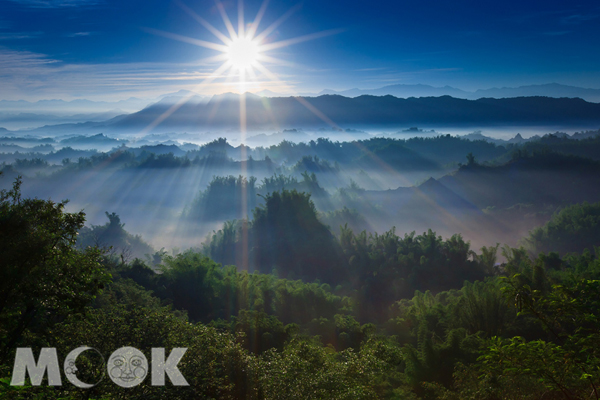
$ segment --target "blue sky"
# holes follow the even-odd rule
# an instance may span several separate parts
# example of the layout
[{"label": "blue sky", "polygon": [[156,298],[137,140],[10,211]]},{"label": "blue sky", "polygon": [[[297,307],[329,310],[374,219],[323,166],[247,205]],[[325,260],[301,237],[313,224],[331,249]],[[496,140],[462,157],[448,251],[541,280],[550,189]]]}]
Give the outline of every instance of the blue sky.
[{"label": "blue sky", "polygon": [[[514,86],[555,82],[600,89],[600,3],[596,1],[410,1],[307,0],[301,3],[270,0],[258,31],[267,27],[296,5],[296,10],[264,40],[269,43],[325,32],[315,39],[272,50],[267,54],[285,62],[278,64],[263,64],[280,79],[276,82],[258,73],[246,90],[269,89],[275,91],[317,92],[323,89],[373,88],[395,83],[448,85],[467,90],[503,86]],[[86,98],[98,100],[117,100],[132,96],[145,97],[185,89],[193,89],[219,67],[220,63],[205,61],[219,52],[165,37],[164,32],[219,43],[218,39],[176,2],[161,0],[0,0],[0,99],[9,99]],[[184,4],[221,31],[227,31],[214,0],[182,0]],[[223,77],[199,90],[206,94],[237,90],[239,86],[225,83]],[[244,1],[244,13],[248,23],[252,22],[263,1]],[[238,2],[234,0],[221,3],[237,27]]]}]

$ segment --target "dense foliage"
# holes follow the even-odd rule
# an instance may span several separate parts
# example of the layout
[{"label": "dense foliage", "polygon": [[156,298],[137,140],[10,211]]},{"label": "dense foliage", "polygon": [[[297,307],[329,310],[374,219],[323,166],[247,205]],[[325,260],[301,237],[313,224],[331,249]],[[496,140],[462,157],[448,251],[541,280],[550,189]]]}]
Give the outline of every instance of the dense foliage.
[{"label": "dense foliage", "polygon": [[[12,189],[0,192],[0,398],[37,398],[242,399],[404,399],[578,399],[599,397],[600,373],[600,255],[591,228],[596,227],[597,205],[585,204],[560,211],[550,224],[531,234],[541,254],[532,259],[527,249],[491,246],[476,251],[458,234],[445,239],[432,231],[397,235],[394,229],[382,234],[356,232],[344,225],[336,236],[325,225],[307,193],[284,189],[268,192],[250,220],[230,221],[208,238],[201,251],[190,250],[171,255],[159,252],[146,259],[129,259],[118,252],[99,249],[90,237],[108,237],[126,244],[137,238],[126,232],[117,214],[107,214],[110,223],[83,231],[84,213],[65,213],[64,203],[22,198],[18,179]],[[106,379],[92,389],[79,389],[65,382],[59,387],[33,386],[15,387],[8,385],[16,347],[32,347],[36,355],[41,347],[56,347],[61,355],[84,343],[107,355],[125,344],[149,354],[151,347],[189,348],[178,367],[191,385],[154,387],[147,381],[127,391]],[[98,375],[103,367],[88,356],[80,356],[82,379]],[[591,238],[576,250],[562,237],[579,232]],[[232,186],[245,183],[234,178]],[[77,244],[77,232],[84,236]],[[468,168],[478,168],[474,160]]]},{"label": "dense foliage", "polygon": [[544,225],[533,230],[525,240],[531,252],[534,254],[544,253],[554,251],[564,254],[572,252],[581,252],[587,249],[591,251],[596,246],[600,244],[600,203],[595,203],[591,204],[584,202],[585,203],[572,205],[565,208],[556,213],[549,222]]},{"label": "dense foliage", "polygon": [[96,248],[89,248],[80,252],[74,247],[78,230],[82,228],[85,220],[82,212],[73,214],[64,212],[65,203],[58,203],[36,199],[21,199],[20,188],[21,182],[18,178],[11,191],[0,191],[0,264],[1,268],[0,285],[0,360],[4,363],[14,348],[28,341],[29,329],[34,329],[39,332],[50,333],[49,329],[57,321],[74,313],[81,312],[111,277],[100,263],[100,251]]}]

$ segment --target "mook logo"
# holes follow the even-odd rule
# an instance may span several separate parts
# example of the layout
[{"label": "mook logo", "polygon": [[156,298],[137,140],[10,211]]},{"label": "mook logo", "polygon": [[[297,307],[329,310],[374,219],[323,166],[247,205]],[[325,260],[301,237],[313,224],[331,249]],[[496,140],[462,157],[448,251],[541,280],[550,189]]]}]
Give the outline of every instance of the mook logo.
[{"label": "mook logo", "polygon": [[[115,384],[125,388],[135,387],[144,381],[150,370],[152,386],[165,386],[165,374],[175,386],[190,386],[178,369],[177,365],[187,350],[187,348],[174,348],[165,360],[165,348],[151,348],[151,364],[141,351],[132,347],[122,347],[113,352],[106,363],[104,358],[98,350],[85,346],[81,346],[70,352],[65,359],[63,367],[64,374],[68,381],[77,387],[85,389],[96,386],[104,377],[106,373]],[[37,363],[31,348],[17,348],[10,385],[22,387],[25,383],[26,376],[28,373],[32,386],[40,386],[43,378],[47,373],[49,386],[62,386],[62,381],[56,348],[42,348]],[[95,382],[82,382],[78,376],[79,370],[76,365],[77,358],[85,351],[94,351],[99,355],[106,367],[102,369],[102,376]]]}]

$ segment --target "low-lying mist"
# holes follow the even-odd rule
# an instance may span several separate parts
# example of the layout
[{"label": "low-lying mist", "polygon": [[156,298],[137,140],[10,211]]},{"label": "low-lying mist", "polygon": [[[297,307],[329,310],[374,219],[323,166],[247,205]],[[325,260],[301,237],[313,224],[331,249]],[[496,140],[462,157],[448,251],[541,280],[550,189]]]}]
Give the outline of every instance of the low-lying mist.
[{"label": "low-lying mist", "polygon": [[[401,235],[415,231],[419,234],[431,229],[444,237],[459,233],[476,248],[497,243],[516,245],[532,229],[545,223],[557,209],[573,203],[600,200],[598,158],[600,143],[597,131],[539,136],[526,139],[519,135],[509,141],[488,137],[479,131],[462,138],[414,127],[393,134],[377,136],[364,132],[333,132],[341,137],[353,136],[353,141],[313,138],[322,131],[285,131],[279,133],[277,144],[251,146],[235,145],[223,137],[204,144],[191,143],[189,134],[149,135],[135,139],[102,135],[62,137],[2,137],[0,141],[3,170],[0,186],[7,189],[18,175],[23,175],[22,193],[27,197],[49,198],[55,201],[69,200],[67,211],[85,210],[88,227],[102,226],[109,222],[107,215],[118,216],[125,230],[149,243],[156,250],[200,248],[213,232],[220,231],[228,220],[252,220],[270,193],[294,190],[310,194],[320,219],[335,236],[345,224],[354,231],[385,232],[393,228]],[[573,190],[564,191],[565,184]]]}]

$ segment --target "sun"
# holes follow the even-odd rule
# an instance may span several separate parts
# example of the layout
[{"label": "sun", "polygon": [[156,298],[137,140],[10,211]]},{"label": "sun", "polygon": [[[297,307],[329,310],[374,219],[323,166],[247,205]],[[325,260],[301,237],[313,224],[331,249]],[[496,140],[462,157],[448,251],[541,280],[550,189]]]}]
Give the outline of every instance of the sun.
[{"label": "sun", "polygon": [[215,36],[221,43],[213,42],[149,28],[143,28],[148,32],[216,51],[217,55],[200,60],[203,63],[213,63],[222,62],[221,66],[217,68],[197,86],[196,90],[200,90],[218,80],[224,79],[224,84],[228,84],[237,78],[240,94],[245,93],[248,83],[258,84],[270,82],[282,87],[284,91],[293,92],[293,88],[288,84],[280,79],[266,67],[265,63],[283,66],[295,66],[295,64],[275,57],[269,53],[274,50],[341,32],[339,29],[324,31],[279,41],[271,41],[270,37],[284,21],[300,8],[300,4],[293,7],[269,26],[259,32],[259,26],[266,11],[269,0],[263,0],[262,4],[253,21],[249,23],[245,23],[243,0],[238,0],[237,30],[233,25],[223,5],[220,0],[215,0],[215,4],[220,14],[226,30],[222,31],[216,28],[190,8],[179,0],[174,0],[180,7]]},{"label": "sun", "polygon": [[252,67],[256,67],[261,57],[261,49],[259,44],[257,41],[247,37],[234,38],[227,47],[226,56],[227,54],[227,60],[231,65],[234,68],[238,70],[247,70]]}]

